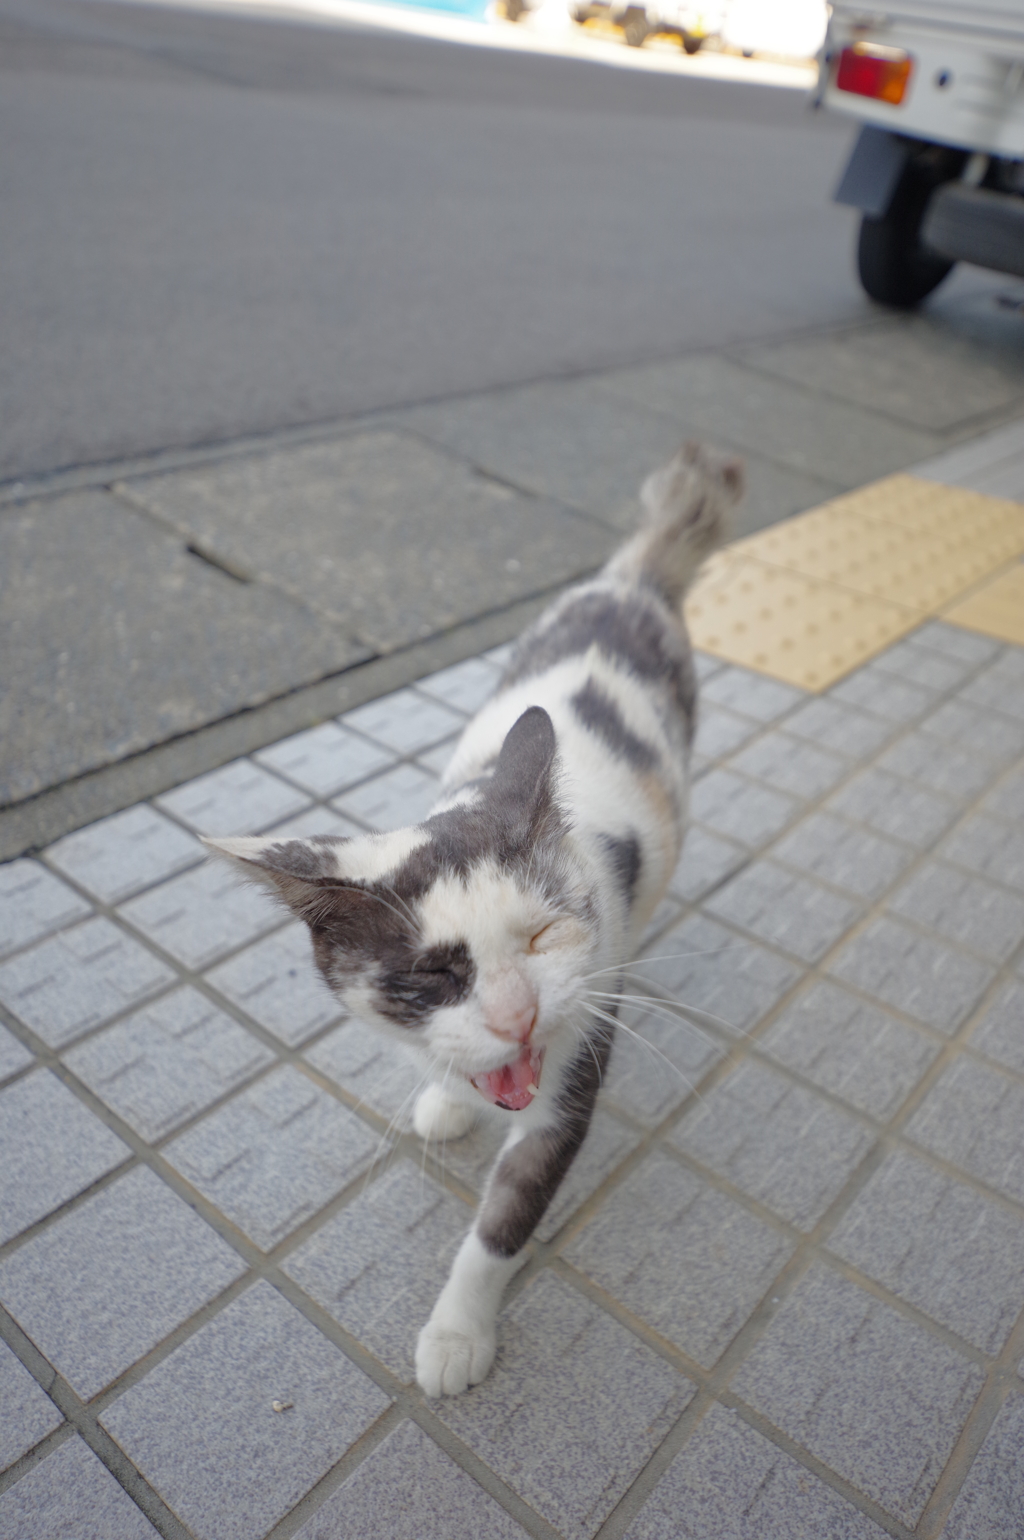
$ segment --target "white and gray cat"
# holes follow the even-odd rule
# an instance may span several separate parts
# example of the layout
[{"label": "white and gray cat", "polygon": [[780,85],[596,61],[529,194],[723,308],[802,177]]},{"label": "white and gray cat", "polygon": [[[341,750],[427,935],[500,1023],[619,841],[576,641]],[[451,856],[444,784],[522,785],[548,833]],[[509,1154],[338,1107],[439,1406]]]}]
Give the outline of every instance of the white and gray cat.
[{"label": "white and gray cat", "polygon": [[316,965],[349,1012],[419,1048],[436,1077],[415,1103],[414,1127],[425,1140],[458,1138],[488,1106],[509,1128],[477,1214],[417,1345],[416,1376],[427,1396],[459,1393],[487,1376],[496,1351],[496,1318],[505,1285],[524,1261],[526,1245],[585,1138],[615,1029],[603,1007],[670,880],[681,851],[688,790],[687,762],[695,723],[696,687],[681,601],[701,562],[721,540],[725,516],[742,493],[741,466],[690,444],[641,489],[647,521],[594,578],[564,593],[521,637],[495,694],[465,730],[443,780],[439,801],[423,823],[389,833],[285,840],[267,837],[210,840],[210,846],[269,887],[310,926]]}]

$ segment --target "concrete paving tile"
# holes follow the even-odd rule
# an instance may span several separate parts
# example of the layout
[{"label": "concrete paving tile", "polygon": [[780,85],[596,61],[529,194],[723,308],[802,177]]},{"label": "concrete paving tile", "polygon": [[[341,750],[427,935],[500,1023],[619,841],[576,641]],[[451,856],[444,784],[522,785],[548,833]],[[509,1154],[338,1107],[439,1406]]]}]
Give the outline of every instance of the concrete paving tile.
[{"label": "concrete paving tile", "polygon": [[291,1066],[283,1066],[237,1096],[165,1147],[163,1156],[263,1250],[270,1251],[301,1222],[317,1211],[371,1162],[380,1141],[359,1119]]},{"label": "concrete paving tile", "polygon": [[1024,1149],[1019,1132],[1024,1125],[1024,1085],[991,1067],[963,1056],[947,1067],[906,1126],[906,1135],[918,1144],[1019,1203],[1024,1203]]},{"label": "concrete paving tile", "polygon": [[786,1453],[768,1441],[734,1413],[715,1403],[669,1468],[626,1533],[627,1540],[757,1540],[883,1540],[883,1530]]},{"label": "concrete paving tile", "polygon": [[310,799],[296,788],[247,759],[239,759],[194,779],[155,799],[156,804],[202,835],[225,837],[258,833],[307,807]]},{"label": "concrete paving tile", "polygon": [[867,759],[897,731],[896,725],[827,696],[809,699],[786,718],[786,732],[857,761]]},{"label": "concrete paving tile", "polygon": [[761,1048],[780,1063],[882,1122],[891,1118],[940,1050],[934,1040],[835,984],[817,980],[781,1013],[759,1040]]},{"label": "concrete paving tile", "polygon": [[959,697],[988,711],[996,711],[1024,723],[1024,671],[1019,660],[1019,651],[1015,649],[1002,656],[983,670],[960,690]]},{"label": "concrete paving tile", "polygon": [[928,621],[908,638],[917,646],[926,647],[954,660],[978,666],[992,658],[1000,649],[1000,645],[991,639],[936,619]]},{"label": "concrete paving tile", "polygon": [[939,751],[933,737],[923,731],[908,733],[882,753],[877,763],[881,769],[919,784],[962,803],[972,801],[991,781],[997,773],[996,765],[984,757],[946,742]]},{"label": "concrete paving tile", "polygon": [[779,789],[807,800],[816,800],[830,790],[849,773],[849,763],[839,755],[813,746],[804,741],[777,730],[766,733],[754,743],[732,757],[729,766]]},{"label": "concrete paving tile", "polygon": [[1012,1392],[1002,1407],[969,1471],[943,1530],[945,1540],[1014,1540],[1024,1531],[1024,1486],[1019,1477],[1024,1461],[1024,1395]]},{"label": "concrete paving tile", "polygon": [[0,1342],[0,1471],[5,1470],[63,1421],[62,1415],[53,1402],[5,1343]]},{"label": "concrete paving tile", "polygon": [[861,911],[860,905],[768,860],[760,860],[752,863],[707,899],[704,906],[707,911],[810,963],[819,959],[856,921]]},{"label": "concrete paving tile", "polygon": [[339,1017],[343,1010],[313,964],[309,931],[304,922],[296,922],[256,943],[207,974],[210,983],[233,1003],[291,1047],[295,1047]]},{"label": "concrete paving tile", "polygon": [[601,1099],[646,1126],[653,1127],[684,1101],[715,1062],[721,1057],[722,1049],[698,1027],[681,1017],[653,1012],[645,1014],[642,1007],[620,1022],[609,1068],[605,1075],[601,1093]]},{"label": "concrete paving tile", "polygon": [[812,1230],[876,1140],[871,1130],[852,1116],[762,1064],[747,1061],[714,1087],[677,1127],[668,1142],[727,1179],[803,1231]]},{"label": "concrete paving tile", "polygon": [[275,1057],[272,1052],[196,990],[183,987],[84,1042],[64,1055],[67,1067],[147,1142],[158,1140],[248,1079]]},{"label": "concrete paving tile", "polygon": [[702,699],[751,718],[763,724],[772,723],[784,716],[807,697],[803,691],[743,668],[730,665],[714,675],[703,687]]},{"label": "concrete paving tile", "polygon": [[21,859],[0,866],[0,957],[26,946],[91,912],[90,904],[35,860]]},{"label": "concrete paving tile", "polygon": [[525,1540],[525,1532],[414,1423],[405,1420],[372,1453],[298,1532],[295,1540],[366,1540],[374,1534],[392,1540],[503,1540]]},{"label": "concrete paving tile", "polygon": [[179,1325],[246,1271],[244,1261],[147,1167],[137,1167],[35,1236],[0,1265],[0,1298],[34,1343],[84,1400],[91,1399]]},{"label": "concrete paving tile", "polygon": [[203,866],[185,873],[123,905],[118,913],[130,924],[187,967],[197,971],[283,922],[284,911],[264,890],[243,883],[226,862],[209,858]]},{"label": "concrete paving tile", "polygon": [[458,711],[471,715],[478,711],[493,693],[501,676],[499,669],[482,657],[473,657],[415,681],[415,689]]},{"label": "concrete paving tile", "polygon": [[279,742],[253,756],[256,761],[313,795],[329,797],[381,770],[395,761],[392,752],[332,722],[326,722]]},{"label": "concrete paving tile", "polygon": [[438,1402],[435,1414],[528,1503],[570,1540],[590,1540],[693,1396],[695,1387],[600,1309],[547,1272],[525,1289],[499,1320],[499,1351],[489,1378],[463,1396]]},{"label": "concrete paving tile", "polygon": [[[5,1172],[5,1198],[0,1213],[0,1244],[37,1222],[131,1156],[130,1149],[89,1111],[49,1070],[28,1075],[0,1093],[0,1168]],[[60,1129],[60,1139],[53,1138],[53,1129]]]},{"label": "concrete paving tile", "polygon": [[984,812],[974,814],[945,841],[936,853],[949,861],[1024,893],[1024,827],[997,819]]},{"label": "concrete paving tile", "polygon": [[415,1379],[414,1355],[418,1333],[430,1315],[474,1214],[472,1209],[429,1179],[411,1160],[402,1159],[323,1226],[283,1263],[285,1273],[407,1385]]},{"label": "concrete paving tile", "polygon": [[345,838],[349,838],[365,832],[361,827],[321,804],[314,804],[311,808],[284,822],[273,826],[269,832],[283,839],[302,839],[324,834]]},{"label": "concrete paving tile", "polygon": [[499,670],[499,676],[504,672],[511,658],[514,648],[514,642],[508,642],[491,649],[480,655],[484,660]]},{"label": "concrete paving tile", "polygon": [[[389,1404],[388,1397],[266,1282],[259,1280],[103,1412],[101,1422],[179,1517],[202,1540],[247,1540],[266,1533],[326,1472]],[[273,1411],[273,1401],[293,1403],[285,1414]]]},{"label": "concrete paving tile", "polygon": [[970,750],[1005,766],[1024,753],[1024,726],[1000,714],[985,710],[958,696],[945,701],[920,722],[920,730],[944,742],[970,746]]},{"label": "concrete paving tile", "polygon": [[349,815],[372,829],[385,831],[423,822],[438,798],[440,790],[438,778],[417,765],[401,764],[333,801],[332,806],[344,815]]},{"label": "concrete paving tile", "polygon": [[1006,961],[1024,940],[1024,898],[941,862],[928,860],[890,898],[889,907],[892,912],[913,920],[920,925],[998,962]]},{"label": "concrete paving tile", "polygon": [[971,1036],[970,1046],[987,1057],[1024,1075],[1024,980],[1010,980],[1002,986]]},{"label": "concrete paving tile", "polygon": [[901,725],[908,725],[935,704],[937,692],[895,677],[872,661],[834,686],[829,693],[832,698],[846,704],[855,706]]},{"label": "concrete paving tile", "polygon": [[510,389],[412,408],[396,415],[396,421],[463,456],[497,476],[531,492],[586,511],[623,531],[633,532],[639,520],[638,488],[652,467],[668,459],[680,443],[681,429],[661,413],[644,410],[611,394],[593,379],[539,382]]},{"label": "concrete paving tile", "polygon": [[936,840],[956,819],[959,809],[953,801],[935,794],[918,785],[909,783],[878,768],[872,767],[860,772],[829,799],[825,807],[852,820],[918,848],[925,848]]},{"label": "concrete paving tile", "polygon": [[144,802],[62,838],[45,851],[48,861],[107,904],[115,904],[200,862],[206,854],[199,841]]},{"label": "concrete paving tile", "polygon": [[1012,821],[1024,822],[1024,764],[1002,780],[982,801],[982,810]]},{"label": "concrete paving tile", "polygon": [[410,1128],[416,1093],[430,1078],[430,1062],[357,1018],[346,1021],[308,1050],[304,1056],[314,1068],[358,1099],[359,1104],[370,1108],[403,1130]]},{"label": "concrete paving tile", "polygon": [[799,978],[799,969],[791,963],[702,916],[693,916],[655,943],[656,958],[639,960],[632,971],[666,989],[680,1004],[692,1010],[700,1025],[706,1025],[705,1016],[712,1018],[711,1024],[730,1032],[746,1034]]},{"label": "concrete paving tile", "polygon": [[994,311],[991,319],[976,317],[963,330],[941,329],[923,314],[886,315],[883,324],[781,342],[757,343],[737,354],[745,363],[833,399],[837,397],[881,416],[935,431],[948,430],[971,416],[1007,408],[1021,397],[1020,376],[1013,354],[996,328]]},{"label": "concrete paving tile", "polygon": [[52,1048],[61,1048],[77,1036],[133,1004],[138,1003],[175,979],[170,969],[106,918],[94,917],[44,942],[0,965],[0,1000]]},{"label": "concrete paving tile", "polygon": [[656,1151],[611,1194],[597,1215],[570,1244],[563,1257],[694,1360],[711,1369],[749,1317],[792,1252],[795,1244],[664,1154]]},{"label": "concrete paving tile", "polygon": [[993,968],[930,937],[921,935],[900,921],[884,917],[874,920],[867,929],[854,938],[830,965],[830,972],[836,977],[948,1035],[965,1019],[994,975]]},{"label": "concrete paving tile", "polygon": [[43,1461],[31,1469],[0,1498],[0,1540],[24,1540],[28,1536],[46,1536],[46,1540],[157,1540],[157,1530],[79,1436],[73,1435]]},{"label": "concrete paving tile", "polygon": [[8,1028],[0,1024],[0,1081],[5,1080],[34,1062],[34,1056],[14,1035]]},{"label": "concrete paving tile", "polygon": [[694,668],[698,681],[702,683],[727,666],[722,660],[710,654],[694,649],[692,655]]},{"label": "concrete paving tile", "polygon": [[674,414],[692,430],[716,436],[727,423],[730,440],[741,449],[752,449],[796,471],[813,472],[842,487],[858,486],[869,476],[897,470],[933,452],[939,445],[934,433],[836,401],[820,389],[808,390],[779,377],[767,377],[725,357],[702,355],[615,372],[608,380],[615,391],[640,405]]},{"label": "concrete paving tile", "polygon": [[417,756],[417,763],[439,778],[443,777],[452,758],[458,739],[453,737],[434,748],[423,752]]},{"label": "concrete paving tile", "polygon": [[846,1280],[815,1264],[781,1308],[732,1383],[732,1388],[800,1444],[909,1527],[916,1525],[985,1380],[983,1371],[922,1328]]},{"label": "concrete paving tile", "polygon": [[696,902],[749,859],[749,850],[696,825],[691,824],[686,831],[682,856],[670,883],[670,892],[682,900]]},{"label": "concrete paving tile", "polygon": [[691,815],[716,832],[757,849],[766,844],[800,813],[802,805],[796,798],[735,774],[731,769],[721,768],[711,771],[694,786],[691,795]]},{"label": "concrete paving tile", "polygon": [[988,1354],[997,1355],[1024,1305],[1024,1220],[911,1153],[898,1149],[887,1158],[829,1237],[828,1249]]},{"label": "concrete paving tile", "polygon": [[941,693],[953,690],[963,683],[974,670],[976,664],[939,653],[935,649],[920,645],[915,633],[884,650],[873,662],[877,670],[903,679],[910,683]]},{"label": "concrete paving tile", "polygon": [[671,925],[679,922],[684,915],[684,907],[671,896],[666,896],[657,906],[655,911],[640,937],[639,948],[645,948]]},{"label": "concrete paving tile", "polygon": [[805,817],[773,847],[773,857],[867,900],[877,899],[892,885],[915,857],[912,849],[827,812],[816,811]]},{"label": "concrete paving tile", "polygon": [[713,701],[701,700],[698,708],[697,727],[693,748],[694,754],[708,761],[717,760],[739,748],[762,729],[763,724],[716,705]]},{"label": "concrete paving tile", "polygon": [[0,802],[15,801],[274,697],[369,656],[367,648],[271,585],[239,583],[185,550],[185,543],[105,492],[84,490],[7,509],[0,531],[0,571],[31,574],[31,579],[5,592],[1,649],[7,677],[19,683],[0,703]]},{"label": "concrete paving tile", "polygon": [[590,571],[610,553],[614,538],[594,523],[534,497],[525,496],[408,433],[378,430],[343,434],[334,440],[255,454],[131,482],[131,496],[213,554],[258,575],[270,587],[284,586],[375,651],[385,651],[436,633],[467,617],[467,595],[472,594],[472,613],[484,613],[535,593],[540,588]]},{"label": "concrete paving tile", "polygon": [[348,713],[340,719],[343,725],[354,729],[399,754],[410,755],[426,749],[457,732],[465,725],[466,715],[409,687],[378,698]]}]

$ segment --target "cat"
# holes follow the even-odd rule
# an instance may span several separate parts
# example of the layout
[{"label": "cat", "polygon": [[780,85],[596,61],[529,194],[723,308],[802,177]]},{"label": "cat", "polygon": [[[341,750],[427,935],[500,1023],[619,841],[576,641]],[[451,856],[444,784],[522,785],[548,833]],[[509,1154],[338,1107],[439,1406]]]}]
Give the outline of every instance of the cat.
[{"label": "cat", "polygon": [[443,779],[438,801],[423,823],[388,833],[300,839],[261,837],[207,840],[209,847],[271,890],[309,925],[316,965],[350,1013],[421,1048],[436,1076],[414,1105],[414,1128],[426,1140],[461,1137],[488,1103],[509,1128],[474,1221],[416,1347],[416,1379],[428,1397],[457,1394],[486,1377],[496,1354],[496,1317],[506,1284],[526,1259],[526,1245],[585,1138],[613,1041],[614,1013],[604,1009],[676,867],[682,848],[697,689],[681,601],[703,559],[720,543],[728,513],[743,492],[741,464],[690,443],[641,487],[646,521],[593,578],[564,592],[519,639],[495,693],[466,727]]}]

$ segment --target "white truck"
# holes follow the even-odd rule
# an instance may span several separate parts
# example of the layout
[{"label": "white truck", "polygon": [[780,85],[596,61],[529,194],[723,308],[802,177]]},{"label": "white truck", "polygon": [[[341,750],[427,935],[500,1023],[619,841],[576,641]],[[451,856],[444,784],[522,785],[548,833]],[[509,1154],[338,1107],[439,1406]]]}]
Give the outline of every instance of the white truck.
[{"label": "white truck", "polygon": [[818,103],[864,123],[835,198],[862,210],[857,266],[863,287],[876,301],[902,308],[913,307],[941,282],[957,260],[1024,277],[1024,0],[868,0],[864,5],[835,0],[819,62]]}]

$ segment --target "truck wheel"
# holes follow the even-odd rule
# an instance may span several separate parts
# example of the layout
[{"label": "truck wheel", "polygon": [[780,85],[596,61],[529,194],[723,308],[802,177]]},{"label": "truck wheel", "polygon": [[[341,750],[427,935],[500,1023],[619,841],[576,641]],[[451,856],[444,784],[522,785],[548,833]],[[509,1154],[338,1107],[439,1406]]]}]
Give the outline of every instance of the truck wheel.
[{"label": "truck wheel", "polygon": [[704,38],[688,34],[684,34],[682,39],[684,51],[688,55],[695,55],[700,49]]},{"label": "truck wheel", "polygon": [[864,215],[861,222],[857,255],[858,274],[863,287],[869,296],[882,304],[901,309],[913,308],[942,282],[955,264],[927,250],[920,240],[920,231],[929,197],[938,181],[911,163],[901,177],[888,212],[879,219]]},{"label": "truck wheel", "polygon": [[642,46],[650,30],[645,12],[638,9],[628,9],[624,16],[622,24],[624,39],[628,46],[637,48]]},{"label": "truck wheel", "polygon": [[508,21],[513,22],[517,22],[526,11],[527,7],[525,0],[505,0],[505,16]]}]

